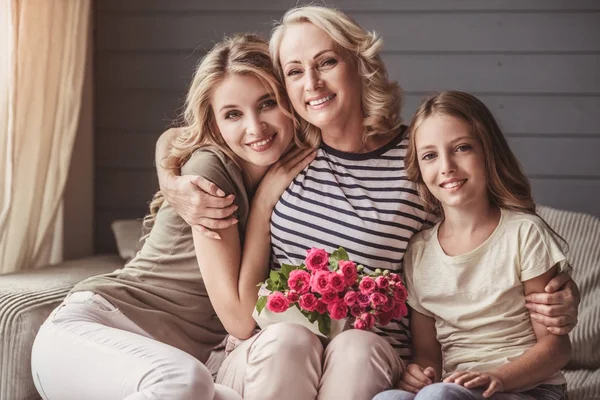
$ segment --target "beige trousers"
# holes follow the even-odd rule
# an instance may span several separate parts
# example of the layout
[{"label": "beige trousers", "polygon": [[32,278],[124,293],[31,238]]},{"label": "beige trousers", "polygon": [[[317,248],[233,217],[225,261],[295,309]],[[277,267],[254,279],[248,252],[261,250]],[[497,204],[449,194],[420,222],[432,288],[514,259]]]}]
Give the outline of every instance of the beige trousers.
[{"label": "beige trousers", "polygon": [[249,339],[242,342],[226,357],[217,377],[217,383],[233,388],[237,392],[246,400],[266,400],[275,399],[298,400],[333,400],[337,399],[352,400],[369,400],[379,392],[395,387],[400,378],[404,365],[390,344],[377,335],[371,332],[352,329],[343,332],[324,346],[320,338],[301,325],[286,323],[280,323],[268,327]]}]

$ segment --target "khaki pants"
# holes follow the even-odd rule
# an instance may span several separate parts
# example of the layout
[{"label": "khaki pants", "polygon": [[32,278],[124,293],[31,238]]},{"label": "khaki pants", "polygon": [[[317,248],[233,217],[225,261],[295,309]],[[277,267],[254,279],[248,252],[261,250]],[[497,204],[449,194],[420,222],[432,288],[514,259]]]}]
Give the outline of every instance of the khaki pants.
[{"label": "khaki pants", "polygon": [[390,344],[374,333],[352,329],[341,333],[324,346],[319,337],[300,325],[285,323],[280,323],[268,327],[248,340],[241,342],[226,358],[217,376],[217,382],[234,389],[246,400],[266,400],[275,399],[298,400],[333,400],[337,399],[352,400],[368,400],[378,393],[394,387],[399,380],[404,365]]}]

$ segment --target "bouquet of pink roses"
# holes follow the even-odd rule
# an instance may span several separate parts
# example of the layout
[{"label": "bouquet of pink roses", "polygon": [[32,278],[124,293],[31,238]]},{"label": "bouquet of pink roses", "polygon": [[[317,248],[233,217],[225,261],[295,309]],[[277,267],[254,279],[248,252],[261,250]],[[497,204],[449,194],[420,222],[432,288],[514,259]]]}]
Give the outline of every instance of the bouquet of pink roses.
[{"label": "bouquet of pink roses", "polygon": [[[349,260],[347,252],[342,247],[329,254],[323,249],[311,248],[307,253],[305,264],[298,266],[283,264],[279,271],[271,270],[269,278],[262,284],[270,293],[260,296],[256,305],[256,312],[259,317],[265,307],[272,313],[284,313],[296,308],[310,324],[317,323],[319,332],[326,337],[331,335],[332,320],[346,320],[353,328],[368,330],[375,325],[385,326],[393,320],[397,320],[407,314],[406,300],[407,292],[398,274],[379,270],[369,274],[364,271],[364,267]],[[261,321],[257,319],[262,328]]]}]

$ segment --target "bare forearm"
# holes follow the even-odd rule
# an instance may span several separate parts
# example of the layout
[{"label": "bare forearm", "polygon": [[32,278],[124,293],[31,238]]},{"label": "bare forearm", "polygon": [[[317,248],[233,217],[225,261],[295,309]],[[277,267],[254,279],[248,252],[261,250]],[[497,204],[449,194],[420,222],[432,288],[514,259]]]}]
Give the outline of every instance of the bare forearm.
[{"label": "bare forearm", "polygon": [[526,386],[538,384],[551,376],[565,366],[570,357],[571,349],[570,341],[566,335],[560,336],[548,335],[539,339],[537,344],[527,351],[519,358],[509,363],[502,366],[493,372],[503,383],[504,391],[512,391]]},{"label": "bare forearm", "polygon": [[260,201],[256,201],[253,205],[248,220],[240,270],[239,284],[240,306],[244,315],[251,315],[255,306],[258,296],[258,289],[257,284],[266,279],[269,270],[270,244],[270,231],[269,226],[272,207],[260,203]]}]

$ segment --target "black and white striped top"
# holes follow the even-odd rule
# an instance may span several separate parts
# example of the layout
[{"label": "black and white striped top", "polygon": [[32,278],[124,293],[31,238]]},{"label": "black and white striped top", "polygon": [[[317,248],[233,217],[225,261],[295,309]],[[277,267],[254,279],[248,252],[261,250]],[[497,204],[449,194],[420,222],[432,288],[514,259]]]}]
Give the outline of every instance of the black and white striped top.
[{"label": "black and white striped top", "polygon": [[[298,265],[304,261],[306,250],[312,247],[323,248],[329,253],[341,246],[345,248],[353,261],[372,270],[379,268],[401,272],[403,257],[409,240],[431,217],[425,212],[414,183],[407,180],[404,161],[408,140],[404,138],[405,126],[402,132],[388,144],[373,152],[360,154],[340,152],[324,144],[319,149],[315,160],[297,176],[282,196],[274,209],[271,220],[271,236],[275,269],[282,263]],[[377,334],[386,337],[404,360],[411,359],[408,319],[399,324],[392,322],[388,327],[376,328]]]}]

